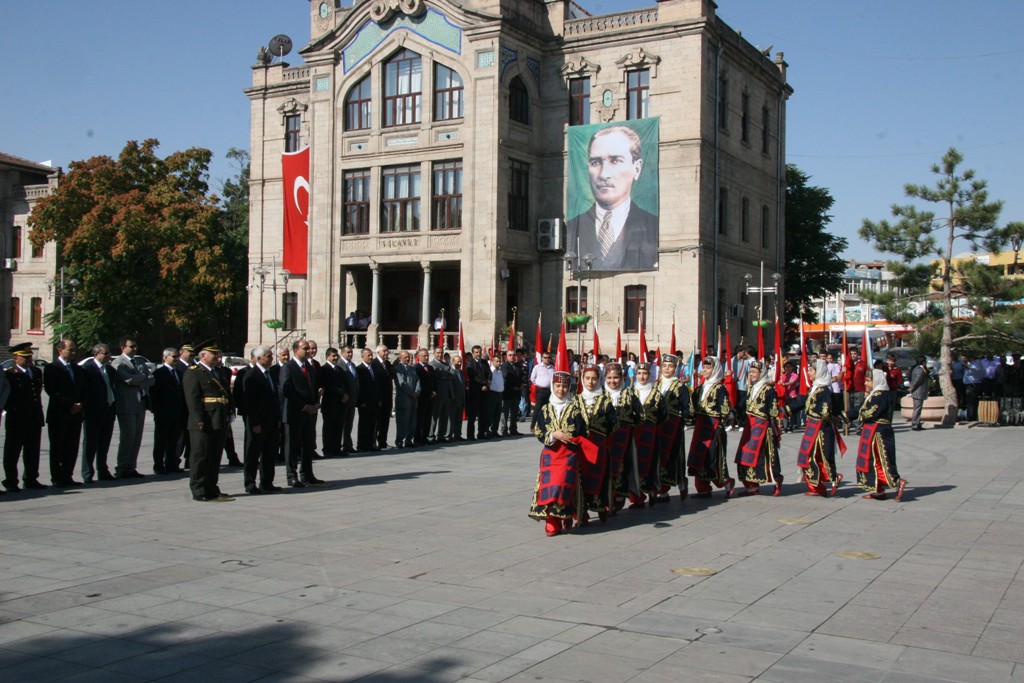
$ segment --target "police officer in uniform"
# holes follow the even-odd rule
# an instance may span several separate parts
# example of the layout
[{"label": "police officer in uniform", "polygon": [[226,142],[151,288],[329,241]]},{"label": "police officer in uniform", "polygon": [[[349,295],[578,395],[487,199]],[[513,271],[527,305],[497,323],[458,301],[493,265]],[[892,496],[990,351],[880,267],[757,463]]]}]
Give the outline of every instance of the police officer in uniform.
[{"label": "police officer in uniform", "polygon": [[33,366],[32,344],[27,342],[10,347],[15,363],[5,372],[11,390],[5,408],[7,415],[3,461],[5,474],[3,484],[7,491],[15,492],[21,490],[18,483],[18,458],[22,458],[24,468],[23,481],[25,489],[43,489],[48,487],[38,481],[41,432],[43,425],[43,413],[41,399],[43,388],[42,372]]},{"label": "police officer in uniform", "polygon": [[187,371],[183,380],[183,389],[188,411],[188,429],[190,440],[190,488],[194,500],[204,502],[229,502],[235,499],[221,493],[218,487],[219,465],[232,407],[229,387],[221,379],[217,370],[221,362],[220,349],[211,342],[202,346],[199,355],[199,362]]}]

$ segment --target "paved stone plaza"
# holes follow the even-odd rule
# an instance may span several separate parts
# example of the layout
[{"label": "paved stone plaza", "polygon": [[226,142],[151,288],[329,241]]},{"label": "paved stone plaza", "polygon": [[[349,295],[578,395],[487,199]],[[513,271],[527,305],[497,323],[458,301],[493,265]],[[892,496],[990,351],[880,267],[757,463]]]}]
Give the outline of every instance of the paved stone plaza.
[{"label": "paved stone plaza", "polygon": [[[183,476],[0,496],[0,680],[12,682],[245,681],[572,681],[617,682],[864,681],[894,683],[1024,681],[1024,455],[1019,427],[911,431],[902,422],[896,426],[900,469],[910,483],[903,503],[869,501],[849,482],[835,499],[804,498],[795,467],[797,435],[784,436],[786,496],[696,501],[622,513],[608,523],[550,539],[527,515],[540,447],[532,437],[316,462],[316,476],[336,482],[334,488],[293,490],[220,504],[192,502]],[[237,495],[243,490],[240,470],[222,469],[222,489]],[[718,570],[712,577],[688,577],[672,570],[693,567]],[[841,466],[847,482],[854,480],[853,443]],[[878,559],[844,559],[846,550],[878,554]],[[150,462],[148,441],[139,468]]]}]

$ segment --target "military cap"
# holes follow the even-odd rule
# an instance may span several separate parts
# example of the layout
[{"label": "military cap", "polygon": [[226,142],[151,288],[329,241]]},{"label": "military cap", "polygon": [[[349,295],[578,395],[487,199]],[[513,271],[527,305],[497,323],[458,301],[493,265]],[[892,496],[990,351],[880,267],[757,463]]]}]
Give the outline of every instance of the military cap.
[{"label": "military cap", "polygon": [[32,356],[32,342],[25,342],[10,347],[9,350],[14,356]]}]

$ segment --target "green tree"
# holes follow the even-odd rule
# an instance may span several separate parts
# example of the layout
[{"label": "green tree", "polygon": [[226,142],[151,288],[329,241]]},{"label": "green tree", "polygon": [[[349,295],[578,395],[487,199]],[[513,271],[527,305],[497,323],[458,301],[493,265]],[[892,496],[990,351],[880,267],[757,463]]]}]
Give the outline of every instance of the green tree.
[{"label": "green tree", "polygon": [[943,304],[940,347],[940,386],[946,403],[943,425],[953,425],[957,414],[957,396],[952,380],[953,314],[952,310],[953,256],[954,243],[958,239],[965,240],[975,252],[982,247],[990,251],[998,251],[1005,239],[996,224],[1002,208],[1002,202],[989,200],[986,181],[976,179],[974,170],[957,171],[964,158],[955,148],[950,148],[939,163],[930,168],[938,177],[934,187],[911,184],[904,185],[905,196],[937,206],[938,213],[911,205],[892,205],[891,210],[894,221],[883,220],[876,222],[865,219],[860,230],[861,237],[872,242],[879,251],[899,255],[908,264],[925,257],[941,259],[937,273],[940,284]]},{"label": "green tree", "polygon": [[244,297],[244,269],[240,283],[226,256],[218,199],[207,191],[208,166],[212,154],[206,149],[193,148],[161,158],[156,155],[158,140],[153,139],[128,142],[116,160],[103,155],[71,164],[55,193],[39,201],[29,219],[31,243],[38,245],[54,240],[67,277],[81,281],[76,298],[65,310],[65,322],[82,344],[113,340],[126,332],[162,342],[166,332],[211,334],[220,331],[237,300]]},{"label": "green tree", "polygon": [[791,322],[801,317],[807,322],[817,322],[817,317],[811,306],[811,302],[840,290],[847,264],[840,254],[848,247],[847,239],[828,233],[827,228],[833,217],[828,213],[835,202],[827,189],[808,185],[810,177],[794,165],[787,165],[785,241],[786,262],[785,271],[785,320]]},{"label": "green tree", "polygon": [[[237,165],[237,176],[223,182],[221,190],[221,204],[220,223],[221,247],[233,280],[243,287],[247,280],[248,270],[249,200],[250,161],[248,152],[235,148],[230,148],[226,156]],[[224,343],[240,351],[247,331],[245,326],[247,299],[240,295],[231,303],[229,314],[221,318],[220,336]]]}]

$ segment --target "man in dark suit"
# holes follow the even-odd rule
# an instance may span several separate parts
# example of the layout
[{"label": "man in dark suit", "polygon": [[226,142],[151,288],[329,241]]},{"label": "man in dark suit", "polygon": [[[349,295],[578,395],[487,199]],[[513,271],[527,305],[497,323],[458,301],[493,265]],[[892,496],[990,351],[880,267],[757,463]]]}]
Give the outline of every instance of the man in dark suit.
[{"label": "man in dark suit", "polygon": [[[236,408],[233,399],[229,413],[229,419],[225,429],[225,436],[223,446],[224,453],[227,455],[228,466],[233,467],[242,467],[243,464],[239,456],[234,439],[232,424],[236,415]],[[232,380],[232,374],[230,369],[221,364],[215,370],[219,380],[223,385],[229,389],[229,394],[231,394]]]},{"label": "man in dark suit", "polygon": [[190,456],[190,489],[194,500],[201,502],[231,502],[233,498],[222,493],[219,488],[219,463],[231,408],[230,388],[223,384],[215,370],[221,363],[220,349],[211,342],[206,342],[199,351],[199,362],[188,370],[183,379],[183,390],[188,412],[188,429],[191,443]]},{"label": "man in dark suit", "polygon": [[445,359],[446,355],[441,345],[434,348],[434,349],[434,356],[429,365],[433,372],[435,398],[432,402],[430,428],[428,438],[431,442],[440,441],[446,441],[449,433],[449,422],[451,411],[452,389],[450,385],[455,380]]},{"label": "man in dark suit", "polygon": [[396,448],[404,448],[412,446],[415,437],[418,399],[420,392],[420,385],[415,370],[410,366],[411,358],[409,351],[403,350],[399,352],[398,361],[393,367],[395,393]]},{"label": "man in dark suit", "polygon": [[50,445],[50,471],[53,485],[59,489],[82,484],[73,479],[74,466],[77,462],[83,417],[83,409],[86,398],[86,382],[82,370],[74,361],[78,349],[74,341],[62,338],[56,346],[58,357],[43,370],[43,384],[49,399],[46,415],[47,429]]},{"label": "man in dark suit", "polygon": [[298,339],[292,344],[292,359],[281,366],[279,391],[286,444],[285,460],[288,484],[295,488],[310,486],[329,486],[330,484],[314,477],[312,468],[313,450],[315,439],[315,428],[312,418],[319,410],[320,402],[319,385],[315,371],[308,363],[309,343],[304,339]]},{"label": "man in dark suit", "polygon": [[518,435],[518,410],[523,381],[523,373],[515,351],[509,348],[506,352],[506,359],[500,366],[504,381],[504,385],[501,403],[501,436]]},{"label": "man in dark suit", "polygon": [[[275,349],[276,361],[269,371],[276,386],[280,388],[280,372],[282,367],[290,361],[290,349],[286,346],[282,346]],[[280,431],[279,446],[278,453],[275,462],[282,465],[285,461],[285,454],[287,447],[283,427]]]},{"label": "man in dark suit", "polygon": [[376,439],[377,449],[387,449],[387,439],[393,405],[393,383],[394,377],[392,364],[390,360],[387,346],[383,344],[378,344],[372,366],[377,387],[379,405],[376,423],[377,432]]},{"label": "man in dark suit", "polygon": [[322,442],[324,457],[342,457],[342,433],[344,413],[347,404],[351,399],[348,393],[349,382],[346,376],[347,371],[337,365],[340,355],[336,348],[330,347],[325,352],[325,363],[319,368],[318,379],[322,393],[321,410],[323,415]]},{"label": "man in dark suit", "polygon": [[376,431],[376,419],[379,408],[379,403],[376,380],[372,366],[373,356],[372,352],[367,348],[362,350],[361,355],[362,362],[357,368],[357,375],[359,383],[359,393],[357,406],[359,419],[356,444],[359,451],[365,452],[380,450],[375,445]]},{"label": "man in dark suit", "polygon": [[352,431],[355,419],[356,407],[359,402],[359,384],[355,365],[353,361],[353,347],[346,345],[341,349],[338,363],[345,381],[348,398],[342,409],[342,454],[347,455],[355,450],[352,438]]},{"label": "man in dark suit", "polygon": [[[265,346],[256,346],[251,353],[252,366],[236,376],[236,385],[240,380],[244,385],[241,394],[245,406],[239,410],[244,411],[248,445],[245,454],[244,481],[246,491],[251,494],[276,492],[282,490],[273,484],[275,471],[275,460],[278,447],[281,416],[276,383],[270,371],[274,360],[272,348]],[[259,484],[257,488],[257,472],[259,476]]]},{"label": "man in dark suit", "polygon": [[639,179],[643,168],[640,138],[635,131],[623,124],[601,128],[593,135],[588,146],[588,167],[590,184],[595,203],[585,212],[570,220],[568,224],[568,244],[570,249],[576,249],[581,258],[585,253],[593,258],[589,266],[595,271],[638,270],[652,270],[657,262],[659,231],[658,218],[633,203],[631,196],[633,184]]},{"label": "man in dark suit", "polygon": [[[249,444],[250,434],[246,417],[246,407],[244,395],[244,375],[254,368],[252,354],[250,354],[250,364],[239,369],[234,375],[231,386],[232,401],[236,414],[241,420],[243,424],[243,440],[242,459],[244,460],[249,448]],[[273,360],[272,355],[271,351],[271,360]]]},{"label": "man in dark suit", "polygon": [[420,393],[417,406],[416,429],[414,441],[415,445],[423,445],[427,443],[430,429],[430,423],[433,410],[433,403],[436,399],[436,385],[433,368],[429,365],[429,353],[425,348],[418,349],[415,371],[420,384]]},{"label": "man in dark suit", "polygon": [[481,435],[487,432],[489,426],[484,405],[491,378],[491,372],[489,364],[482,356],[482,349],[478,344],[472,347],[471,354],[466,371],[468,378],[468,395],[466,403],[466,438],[471,441],[475,438],[474,431],[476,425]]},{"label": "man in dark suit", "polygon": [[[196,362],[195,356],[197,345],[193,342],[185,342],[179,348],[179,357],[175,364],[179,374],[179,377],[184,378],[185,374]],[[178,453],[184,464],[185,469],[189,467],[190,439],[187,429],[182,432],[178,447]]]},{"label": "man in dark suit", "polygon": [[163,363],[153,372],[154,384],[150,392],[151,400],[151,407],[154,417],[153,469],[156,474],[163,474],[181,472],[179,445],[183,434],[186,430],[188,415],[182,385],[183,377],[180,372],[178,363],[179,353],[174,347],[168,347],[163,350]]},{"label": "man in dark suit", "polygon": [[[114,478],[107,465],[107,458],[116,415],[114,387],[116,380],[116,376],[108,364],[111,356],[108,344],[98,343],[91,348],[92,358],[81,364],[85,381],[86,398],[84,408],[84,432],[81,474],[84,482],[91,483],[95,477],[102,481],[110,481]],[[180,445],[176,452],[180,454]]]},{"label": "man in dark suit", "polygon": [[25,489],[43,489],[48,487],[38,481],[41,433],[43,424],[43,413],[41,399],[43,388],[42,372],[33,366],[33,357],[30,342],[11,346],[10,350],[14,357],[14,364],[6,371],[10,392],[6,405],[6,436],[3,459],[5,477],[3,484],[7,491],[14,492],[21,490],[18,483],[18,458],[22,458],[24,468],[23,481]]}]

